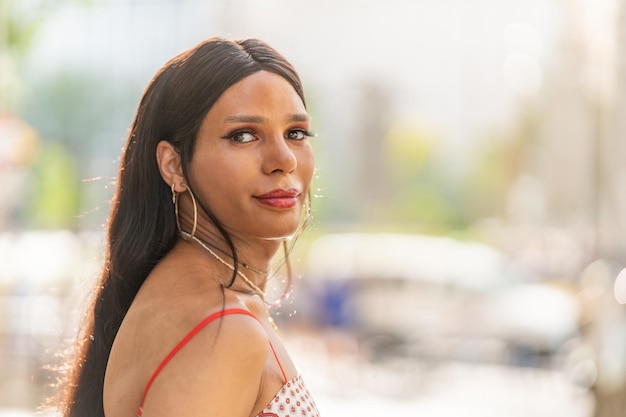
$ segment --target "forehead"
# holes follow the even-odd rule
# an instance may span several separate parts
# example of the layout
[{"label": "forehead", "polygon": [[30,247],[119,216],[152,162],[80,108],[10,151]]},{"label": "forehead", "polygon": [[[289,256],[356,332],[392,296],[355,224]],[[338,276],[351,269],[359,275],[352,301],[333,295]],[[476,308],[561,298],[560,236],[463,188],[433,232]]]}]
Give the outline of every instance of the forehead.
[{"label": "forehead", "polygon": [[229,87],[220,97],[208,113],[206,117],[217,121],[235,114],[271,116],[281,117],[286,114],[307,114],[301,98],[291,84],[281,76],[267,71],[259,71],[243,79]]}]

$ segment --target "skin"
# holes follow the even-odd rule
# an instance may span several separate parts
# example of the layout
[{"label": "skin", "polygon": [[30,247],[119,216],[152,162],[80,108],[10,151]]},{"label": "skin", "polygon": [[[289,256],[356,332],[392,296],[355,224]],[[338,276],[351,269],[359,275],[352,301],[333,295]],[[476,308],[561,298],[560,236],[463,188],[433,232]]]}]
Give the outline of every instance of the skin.
[{"label": "skin", "polygon": [[[260,298],[239,276],[230,290],[221,288],[230,281],[232,272],[193,241],[180,239],[175,246],[152,271],[137,295],[119,331],[112,349],[105,378],[104,403],[106,416],[135,416],[148,380],[163,359],[184,336],[208,315],[226,308],[246,308],[261,320],[241,315],[231,315],[208,325],[185,346],[164,369],[152,385],[144,405],[143,416],[255,416],[269,403],[283,385],[283,377],[269,345],[270,340],[289,380],[296,375],[296,370],[283,345],[268,321],[268,310]],[[313,172],[313,152],[305,133],[310,127],[303,103],[289,83],[278,75],[261,70],[227,89],[206,116],[199,131],[195,152],[189,167],[191,187],[197,199],[212,210],[231,236],[242,261],[261,269],[267,269],[280,244],[280,238],[293,234],[297,229]],[[179,194],[180,216],[183,230],[192,231],[193,208],[178,154],[168,142],[159,143],[156,156],[163,180]],[[228,247],[206,215],[199,209],[197,236],[205,242],[229,253]],[[268,204],[258,197],[277,189],[296,189],[295,204]],[[241,269],[259,288],[265,288],[266,276]]]}]

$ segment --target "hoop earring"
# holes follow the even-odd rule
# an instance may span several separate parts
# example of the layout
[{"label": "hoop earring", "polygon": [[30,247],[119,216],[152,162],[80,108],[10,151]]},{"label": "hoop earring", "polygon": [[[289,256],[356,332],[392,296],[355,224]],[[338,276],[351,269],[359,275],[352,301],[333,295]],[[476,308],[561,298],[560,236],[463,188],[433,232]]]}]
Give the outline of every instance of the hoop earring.
[{"label": "hoop earring", "polygon": [[287,239],[283,239],[282,243],[284,254],[285,263],[286,271],[286,284],[285,289],[278,302],[280,303],[289,296],[292,289],[292,285],[293,281],[292,276],[292,269],[289,254],[290,251],[288,247]]},{"label": "hoop earring", "polygon": [[[304,206],[306,214],[302,222],[294,234],[290,237],[282,239],[282,244],[284,255],[284,260],[281,266],[284,265],[286,270],[286,285],[281,295],[276,301],[266,304],[271,307],[276,307],[281,305],[283,301],[287,300],[291,294],[293,282],[293,273],[289,255],[297,239],[302,233],[312,217],[311,210],[311,195],[310,190],[305,201]],[[293,242],[290,249],[289,242]]]},{"label": "hoop earring", "polygon": [[311,191],[309,190],[307,194],[307,197],[305,201],[305,210],[306,214],[303,222],[302,229],[306,228],[305,227],[311,219],[312,217],[312,202]]},{"label": "hoop earring", "polygon": [[[190,232],[190,237],[193,238],[197,229],[198,212],[197,205],[195,198],[191,190],[184,182],[181,186],[184,186],[187,190],[192,200],[194,212],[193,224],[191,234]],[[173,195],[172,200],[174,204],[175,208],[175,212],[176,222],[179,233],[183,232],[182,231],[179,216],[179,199],[174,189],[175,185],[172,183],[172,193]]]},{"label": "hoop earring", "polygon": [[311,194],[310,189],[305,200],[304,207],[305,214],[304,218],[302,222],[294,233],[290,238],[290,240],[294,240],[298,238],[304,231],[304,230],[312,218],[311,205],[312,207],[311,200]]},{"label": "hoop earring", "polygon": [[177,228],[179,233],[181,232],[181,228],[179,218],[178,202],[177,193],[175,190],[175,185],[173,182],[171,186],[172,198],[172,202],[174,206],[175,210],[175,217]]}]

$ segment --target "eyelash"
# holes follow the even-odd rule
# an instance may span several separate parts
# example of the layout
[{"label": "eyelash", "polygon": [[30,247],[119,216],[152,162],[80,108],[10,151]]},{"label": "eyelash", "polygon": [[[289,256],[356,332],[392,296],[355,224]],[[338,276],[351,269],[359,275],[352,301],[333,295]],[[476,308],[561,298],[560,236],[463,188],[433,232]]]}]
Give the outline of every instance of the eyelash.
[{"label": "eyelash", "polygon": [[[254,130],[246,129],[238,130],[220,138],[225,139],[231,140],[238,143],[249,143],[253,141],[251,140],[246,142],[239,140],[235,140],[236,137],[245,134],[249,134],[254,136],[255,134]],[[312,132],[305,129],[301,129],[297,128],[298,129],[293,129],[289,130],[285,136],[286,140],[291,138],[288,137],[291,133],[296,132],[302,133],[303,137],[299,139],[292,139],[290,140],[299,141],[309,137],[315,137],[316,135]]]},{"label": "eyelash", "polygon": [[307,138],[314,137],[315,135],[314,133],[308,130],[304,129],[293,129],[289,131],[286,136],[293,132],[298,132],[302,133],[303,137],[300,139],[292,139],[295,140],[303,140]]},{"label": "eyelash", "polygon": [[246,129],[242,129],[244,130],[238,130],[234,131],[227,135],[222,137],[222,139],[226,139],[231,140],[238,143],[249,143],[238,140],[235,140],[236,137],[241,135],[246,134],[254,135],[254,131]]}]

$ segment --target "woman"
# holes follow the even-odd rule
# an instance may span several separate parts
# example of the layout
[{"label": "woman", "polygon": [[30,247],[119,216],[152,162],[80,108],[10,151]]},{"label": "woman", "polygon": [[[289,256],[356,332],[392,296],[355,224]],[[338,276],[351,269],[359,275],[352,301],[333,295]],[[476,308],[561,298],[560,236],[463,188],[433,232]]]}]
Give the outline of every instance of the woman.
[{"label": "woman", "polygon": [[318,416],[315,405],[273,327],[264,294],[270,261],[282,244],[301,229],[314,167],[307,114],[301,83],[293,67],[276,51],[259,40],[231,41],[214,37],[170,60],[156,75],[144,93],[126,143],[110,218],[105,264],[89,314],[85,318],[74,362],[70,367],[62,411],[64,416],[242,416]]}]

